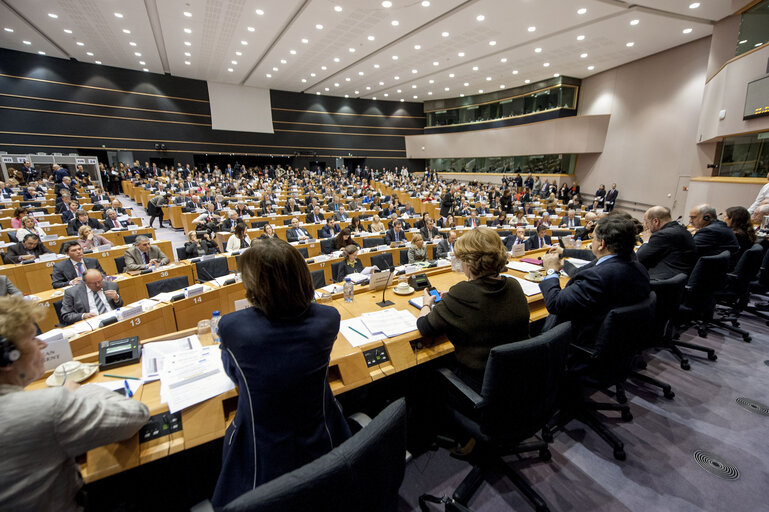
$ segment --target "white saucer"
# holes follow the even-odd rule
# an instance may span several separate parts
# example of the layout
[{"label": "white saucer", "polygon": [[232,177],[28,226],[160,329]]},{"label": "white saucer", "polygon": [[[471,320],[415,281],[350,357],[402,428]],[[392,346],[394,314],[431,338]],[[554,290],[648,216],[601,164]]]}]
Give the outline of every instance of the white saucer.
[{"label": "white saucer", "polygon": [[399,292],[397,288],[393,288],[393,291],[398,295],[409,295],[415,292],[414,288],[410,286],[407,291],[401,292]]}]

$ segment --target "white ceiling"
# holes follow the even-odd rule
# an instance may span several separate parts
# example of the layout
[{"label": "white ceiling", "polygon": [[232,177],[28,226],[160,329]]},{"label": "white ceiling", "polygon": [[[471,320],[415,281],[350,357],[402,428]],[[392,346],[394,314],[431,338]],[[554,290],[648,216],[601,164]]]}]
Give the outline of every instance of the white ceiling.
[{"label": "white ceiling", "polygon": [[748,4],[751,0],[700,0],[700,7],[690,8],[694,0],[481,0],[392,0],[392,7],[383,7],[381,0],[0,0],[0,47],[111,66],[198,79],[291,91],[394,100],[422,101],[488,92],[548,78],[556,74],[582,78],[711,34],[712,24]]}]

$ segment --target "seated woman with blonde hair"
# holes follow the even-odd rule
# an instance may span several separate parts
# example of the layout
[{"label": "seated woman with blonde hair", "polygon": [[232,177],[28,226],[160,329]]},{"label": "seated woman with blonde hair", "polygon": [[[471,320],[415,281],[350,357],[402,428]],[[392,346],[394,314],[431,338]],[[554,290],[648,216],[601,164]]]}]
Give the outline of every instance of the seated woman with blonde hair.
[{"label": "seated woman with blonde hair", "polygon": [[48,234],[40,227],[39,227],[35,218],[31,216],[26,216],[21,218],[21,227],[15,232],[16,238],[21,242],[27,234],[34,234],[40,237],[46,236]]},{"label": "seated woman with blonde hair", "polygon": [[386,231],[386,227],[381,221],[379,215],[374,215],[372,222],[369,227],[369,232],[376,233],[380,233]]},{"label": "seated woman with blonde hair", "polygon": [[411,245],[408,250],[408,263],[411,264],[418,262],[427,261],[427,248],[424,244],[424,241],[422,235],[417,233],[418,234],[414,234],[411,240]]},{"label": "seated woman with blonde hair", "polygon": [[83,251],[92,250],[99,246],[108,246],[109,249],[114,245],[103,236],[93,233],[93,229],[89,226],[83,225],[78,230],[79,239],[77,241],[80,245]]}]

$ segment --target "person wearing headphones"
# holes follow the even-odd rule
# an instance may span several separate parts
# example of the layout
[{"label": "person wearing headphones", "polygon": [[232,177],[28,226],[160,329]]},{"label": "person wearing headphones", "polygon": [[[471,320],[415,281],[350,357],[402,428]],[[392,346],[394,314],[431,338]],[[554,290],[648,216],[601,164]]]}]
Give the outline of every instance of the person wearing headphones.
[{"label": "person wearing headphones", "polygon": [[724,222],[717,219],[716,209],[706,203],[693,208],[690,212],[690,223],[696,230],[694,234],[694,239],[697,251],[697,255],[700,257],[720,254],[723,250],[728,250],[733,257],[739,252],[739,244],[733,231]]},{"label": "person wearing headphones", "polygon": [[82,386],[70,381],[59,387],[25,391],[24,387],[43,376],[45,343],[37,339],[35,323],[42,319],[45,310],[20,297],[0,297],[0,433],[0,453],[0,471],[3,481],[0,491],[0,501],[4,510],[71,511],[82,510],[80,490],[83,482],[75,457],[97,447],[117,442],[133,436],[149,419],[149,410],[143,403],[120,395],[101,386],[87,384]]}]

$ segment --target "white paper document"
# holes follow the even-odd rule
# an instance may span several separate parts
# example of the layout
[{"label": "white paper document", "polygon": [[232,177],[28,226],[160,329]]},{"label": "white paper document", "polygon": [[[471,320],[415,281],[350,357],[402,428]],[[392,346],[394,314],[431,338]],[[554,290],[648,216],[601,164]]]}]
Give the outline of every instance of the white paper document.
[{"label": "white paper document", "polygon": [[360,317],[344,320],[340,322],[340,332],[349,343],[354,347],[358,347],[370,343],[378,341],[385,338],[384,334],[379,333],[375,334],[371,333],[362,321]]},{"label": "white paper document", "polygon": [[163,358],[163,368],[160,376],[161,384],[161,399],[168,404],[169,411],[173,413],[219,395],[235,388],[234,384],[224,371],[221,358],[221,351],[219,346],[206,346],[189,351],[172,353]]},{"label": "white paper document", "polygon": [[345,279],[349,278],[354,284],[359,284],[368,280],[369,278],[370,277],[366,274],[360,273],[353,273],[346,276],[345,275]]},{"label": "white paper document", "polygon": [[416,322],[416,317],[410,312],[406,310],[397,310],[393,308],[389,308],[379,311],[361,314],[361,318],[368,331],[374,334],[381,333],[388,337],[392,337],[411,332],[417,329]]},{"label": "white paper document", "polygon": [[508,269],[524,272],[540,271],[544,268],[542,266],[536,265],[530,263],[518,261],[512,261],[506,265]]},{"label": "white paper document", "polygon": [[503,274],[503,276],[510,278],[516,279],[519,283],[523,291],[526,296],[532,296],[541,293],[540,288],[538,283],[533,282],[514,276],[507,274]]},{"label": "white paper document", "polygon": [[179,352],[191,351],[201,347],[197,334],[188,337],[171,340],[148,343],[143,345],[142,354],[142,380],[145,382],[153,381],[158,379],[163,368],[163,358],[167,355]]},{"label": "white paper document", "polygon": [[589,263],[590,263],[590,261],[582,259],[571,257],[566,259],[573,265],[578,268],[579,268]]},{"label": "white paper document", "polygon": [[125,388],[125,383],[127,382],[132,394],[136,394],[136,393],[143,383],[141,380],[125,379],[117,379],[107,382],[100,382],[92,383],[93,385],[97,385],[103,387],[112,391],[116,391]]}]

